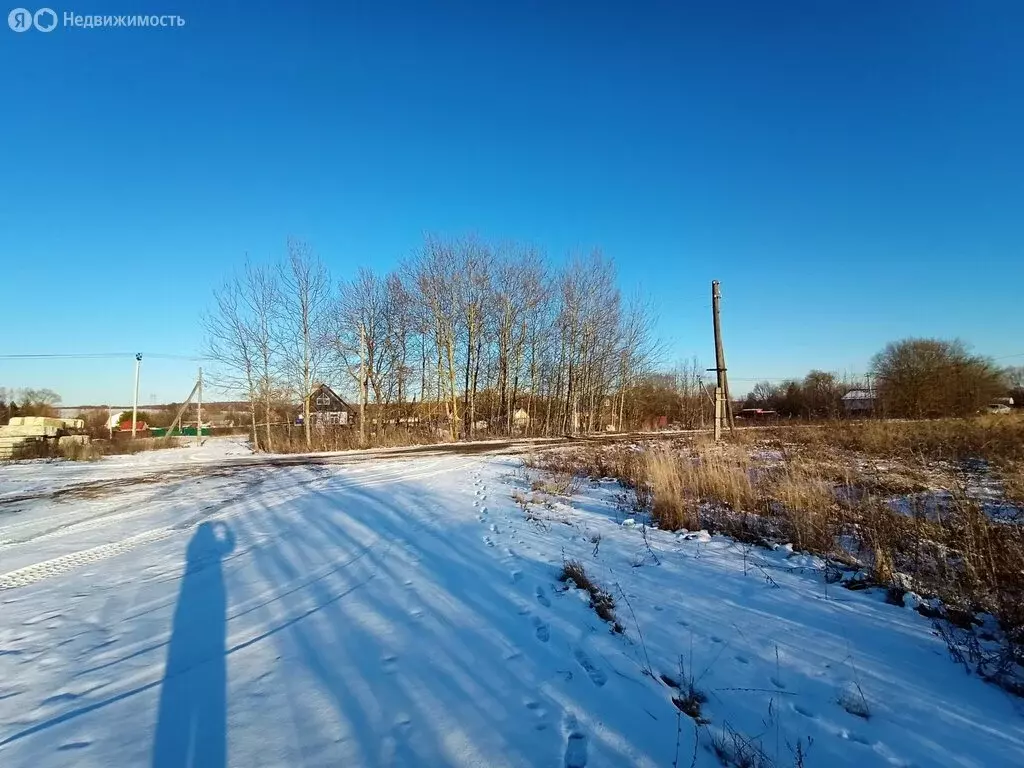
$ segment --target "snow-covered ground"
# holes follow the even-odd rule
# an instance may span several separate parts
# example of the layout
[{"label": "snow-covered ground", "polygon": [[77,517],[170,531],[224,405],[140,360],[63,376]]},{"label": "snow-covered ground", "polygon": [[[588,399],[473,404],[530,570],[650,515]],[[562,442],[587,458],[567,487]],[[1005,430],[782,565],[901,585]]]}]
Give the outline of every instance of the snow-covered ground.
[{"label": "snow-covered ground", "polygon": [[184,437],[181,447],[161,449],[130,455],[113,455],[94,462],[53,459],[0,462],[0,503],[6,500],[34,494],[52,493],[80,483],[125,480],[182,467],[219,463],[226,459],[252,455],[245,436],[205,438],[201,445]]},{"label": "snow-covered ground", "polygon": [[[515,458],[449,455],[332,466],[252,466],[182,475],[105,489],[93,495],[0,502],[0,766],[202,765],[718,766],[713,743],[731,751],[746,741],[763,752],[762,765],[794,766],[798,741],[807,766],[1015,766],[1024,764],[1024,722],[1019,701],[954,666],[926,619],[872,594],[826,586],[813,559],[749,548],[718,537],[669,535],[625,526],[613,483],[587,484],[572,498],[523,508],[511,495],[527,489]],[[0,490],[8,498],[53,490],[53,483],[151,476],[157,457],[142,455],[71,467],[76,478],[62,481],[50,464],[33,485],[31,465],[0,466]],[[557,578],[564,558],[582,560],[590,576],[613,594],[625,635],[613,634],[578,590],[565,591]],[[671,702],[680,693],[660,676],[692,680],[707,699],[699,726]]]}]

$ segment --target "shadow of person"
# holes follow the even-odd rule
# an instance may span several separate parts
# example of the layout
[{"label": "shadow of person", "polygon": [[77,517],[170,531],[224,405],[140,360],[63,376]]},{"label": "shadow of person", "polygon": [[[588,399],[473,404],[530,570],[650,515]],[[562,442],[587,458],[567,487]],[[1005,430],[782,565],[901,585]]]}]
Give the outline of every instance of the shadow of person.
[{"label": "shadow of person", "polygon": [[234,536],[229,527],[221,522],[202,522],[187,546],[185,568],[174,617],[161,691],[152,758],[154,768],[178,768],[182,766],[221,768],[226,765],[227,753],[226,722],[226,592],[222,569],[222,558],[234,549]]}]

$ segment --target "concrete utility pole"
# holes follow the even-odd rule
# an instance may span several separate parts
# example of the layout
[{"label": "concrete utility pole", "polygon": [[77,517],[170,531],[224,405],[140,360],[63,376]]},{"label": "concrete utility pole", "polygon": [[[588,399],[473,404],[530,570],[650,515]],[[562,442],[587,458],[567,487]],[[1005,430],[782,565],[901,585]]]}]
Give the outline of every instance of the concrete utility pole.
[{"label": "concrete utility pole", "polygon": [[[727,418],[730,431],[734,430],[734,423],[731,399],[729,390],[723,343],[721,334],[720,311],[720,283],[716,279],[712,284],[712,303],[716,361],[717,387],[722,393],[724,400],[724,414]],[[716,408],[716,418],[718,417]]]},{"label": "concrete utility pole", "polygon": [[201,444],[201,440],[202,420],[201,416],[202,406],[202,369],[200,366],[198,370],[197,387],[197,446]]},{"label": "concrete utility pole", "polygon": [[135,378],[134,393],[131,431],[133,440],[136,436],[137,410],[139,391],[140,370],[142,358],[142,353],[137,353],[135,357],[136,362],[135,369]]}]

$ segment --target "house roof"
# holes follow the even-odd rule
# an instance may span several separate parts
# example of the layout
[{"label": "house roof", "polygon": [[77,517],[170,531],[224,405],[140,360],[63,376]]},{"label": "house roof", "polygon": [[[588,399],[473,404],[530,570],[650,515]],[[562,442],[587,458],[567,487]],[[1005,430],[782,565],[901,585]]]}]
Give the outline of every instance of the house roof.
[{"label": "house roof", "polygon": [[877,398],[872,391],[861,389],[854,389],[843,395],[841,399],[844,401],[867,400],[873,400]]},{"label": "house roof", "polygon": [[318,383],[310,394],[310,399],[319,393],[319,392],[324,391],[341,403],[346,409],[351,408],[351,406],[326,383]]}]

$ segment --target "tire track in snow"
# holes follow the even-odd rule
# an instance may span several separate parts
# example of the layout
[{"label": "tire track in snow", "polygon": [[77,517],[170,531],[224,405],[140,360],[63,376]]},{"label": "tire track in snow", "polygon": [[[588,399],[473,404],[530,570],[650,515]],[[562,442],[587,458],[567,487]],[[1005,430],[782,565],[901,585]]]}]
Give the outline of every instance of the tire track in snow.
[{"label": "tire track in snow", "polygon": [[142,544],[153,542],[171,535],[172,529],[165,527],[143,532],[137,535],[82,551],[69,554],[38,563],[0,575],[0,591],[29,585],[43,579],[58,575],[77,567],[100,561],[120,554]]}]

